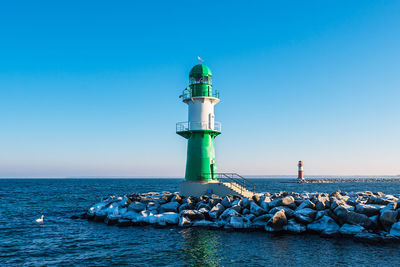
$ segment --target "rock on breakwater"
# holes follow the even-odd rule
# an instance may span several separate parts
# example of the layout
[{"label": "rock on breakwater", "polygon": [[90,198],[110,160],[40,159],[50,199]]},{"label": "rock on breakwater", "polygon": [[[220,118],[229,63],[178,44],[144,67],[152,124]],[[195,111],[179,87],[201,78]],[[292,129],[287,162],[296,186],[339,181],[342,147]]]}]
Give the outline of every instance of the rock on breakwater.
[{"label": "rock on breakwater", "polygon": [[143,194],[134,193],[118,197],[112,196],[105,198],[100,202],[90,207],[83,217],[91,220],[104,222],[109,225],[117,225],[121,227],[136,225],[152,225],[160,227],[170,225],[176,225],[180,227],[205,227],[214,229],[253,230],[271,232],[284,232],[296,234],[305,233],[315,233],[325,237],[349,237],[359,241],[376,242],[384,241],[391,242],[400,241],[400,205],[399,196],[387,195],[380,192],[374,193],[370,192],[344,193],[339,190],[330,194],[326,193],[302,193],[286,192],[257,194],[250,198],[245,198],[235,195],[222,198],[215,195],[206,195],[199,197],[183,196],[178,193],[154,192]]}]

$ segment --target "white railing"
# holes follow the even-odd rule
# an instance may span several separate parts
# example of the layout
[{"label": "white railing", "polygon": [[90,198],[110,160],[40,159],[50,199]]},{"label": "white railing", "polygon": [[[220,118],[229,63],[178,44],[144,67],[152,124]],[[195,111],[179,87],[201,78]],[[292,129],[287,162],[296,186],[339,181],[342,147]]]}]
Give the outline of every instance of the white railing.
[{"label": "white railing", "polygon": [[214,124],[212,124],[209,122],[203,121],[205,122],[178,122],[176,125],[176,132],[181,132],[195,130],[211,130],[219,132],[221,132],[221,123],[219,122],[214,122]]}]

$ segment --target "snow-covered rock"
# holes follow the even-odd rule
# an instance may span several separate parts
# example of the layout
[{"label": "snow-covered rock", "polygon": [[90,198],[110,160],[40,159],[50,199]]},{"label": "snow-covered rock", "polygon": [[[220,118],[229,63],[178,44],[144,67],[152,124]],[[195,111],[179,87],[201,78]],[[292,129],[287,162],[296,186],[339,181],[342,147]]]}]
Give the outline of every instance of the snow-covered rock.
[{"label": "snow-covered rock", "polygon": [[381,208],[385,207],[384,206],[371,204],[365,204],[359,203],[361,204],[357,204],[355,210],[358,214],[359,213],[363,214],[367,216],[371,216],[378,215]]},{"label": "snow-covered rock", "polygon": [[299,206],[298,206],[296,210],[300,210],[306,208],[315,209],[315,204],[309,200],[307,199],[303,201],[302,202]]},{"label": "snow-covered rock", "polygon": [[400,221],[398,222],[393,224],[390,230],[390,234],[397,237],[400,237]]},{"label": "snow-covered rock", "polygon": [[267,222],[267,226],[276,229],[282,229],[283,226],[287,224],[287,219],[285,215],[285,211],[283,209],[278,211],[273,215],[273,217]]},{"label": "snow-covered rock", "polygon": [[356,225],[360,225],[364,227],[365,228],[370,228],[372,224],[370,218],[363,214],[355,213],[357,212],[350,211],[347,215],[345,221],[350,224]]},{"label": "snow-covered rock", "polygon": [[214,219],[216,219],[225,211],[225,207],[220,203],[219,203],[213,207],[209,212],[209,216]]},{"label": "snow-covered rock", "polygon": [[251,202],[250,205],[250,212],[256,216],[259,216],[266,213],[266,211],[256,204],[257,203]]},{"label": "snow-covered rock", "polygon": [[205,216],[200,211],[196,210],[184,210],[180,212],[180,217],[185,217],[189,219],[191,220],[189,221],[204,220],[205,218]]},{"label": "snow-covered rock", "polygon": [[294,233],[301,233],[306,231],[306,226],[295,221],[295,219],[289,219],[287,225],[286,225],[283,226],[283,230],[288,231]]},{"label": "snow-covered rock", "polygon": [[309,230],[323,234],[330,235],[337,233],[338,233],[339,227],[333,219],[328,216],[323,216],[322,218],[307,225],[307,229]]},{"label": "snow-covered rock", "polygon": [[398,211],[393,210],[389,209],[382,209],[380,214],[380,218],[379,219],[383,227],[386,231],[389,231],[392,225],[393,224],[397,221],[398,215]]},{"label": "snow-covered rock", "polygon": [[146,210],[146,205],[143,203],[135,201],[136,202],[131,203],[128,208],[128,210],[131,210],[136,212],[140,212],[144,210]]},{"label": "snow-covered rock", "polygon": [[171,202],[161,205],[160,212],[177,212],[179,207],[179,203],[177,202]]},{"label": "snow-covered rock", "polygon": [[191,220],[185,217],[181,217],[180,216],[178,225],[181,227],[188,227],[192,225],[191,221],[189,221]]},{"label": "snow-covered rock", "polygon": [[305,208],[303,209],[297,210],[294,212],[294,216],[297,221],[304,224],[311,223],[314,219],[317,212],[314,210],[309,208]]}]

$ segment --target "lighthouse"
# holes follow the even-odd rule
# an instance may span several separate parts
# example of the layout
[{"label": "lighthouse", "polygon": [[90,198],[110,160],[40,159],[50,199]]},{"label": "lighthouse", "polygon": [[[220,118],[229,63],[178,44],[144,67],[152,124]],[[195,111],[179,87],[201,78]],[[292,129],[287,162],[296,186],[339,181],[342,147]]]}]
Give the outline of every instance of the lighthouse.
[{"label": "lighthouse", "polygon": [[217,176],[217,167],[215,157],[214,139],[221,133],[221,123],[215,120],[214,107],[219,101],[219,93],[212,87],[212,73],[209,67],[201,63],[196,65],[190,70],[189,77],[189,86],[185,89],[180,97],[184,103],[188,105],[188,121],[176,123],[176,132],[187,140],[187,154],[185,176],[185,182],[182,183],[180,188],[182,193],[189,195],[199,195],[212,192],[218,190],[212,186],[218,185]]},{"label": "lighthouse", "polygon": [[304,162],[300,161],[298,163],[298,180],[300,181],[304,181],[303,168],[303,163]]},{"label": "lighthouse", "polygon": [[214,89],[212,84],[213,80],[212,73],[208,66],[201,63],[196,65],[190,70],[189,77],[189,86],[185,88],[180,96],[181,100],[188,106],[188,120],[184,122],[180,122],[176,124],[176,133],[181,136],[187,139],[187,154],[185,176],[185,181],[180,184],[180,193],[186,196],[199,196],[207,194],[215,194],[220,196],[233,195],[241,195],[246,197],[250,197],[255,193],[250,191],[245,187],[250,183],[237,173],[217,173],[217,168],[215,154],[214,141],[217,136],[221,134],[221,123],[215,120],[214,107],[220,100],[218,91]]},{"label": "lighthouse", "polygon": [[185,181],[200,182],[214,181],[216,177],[217,169],[215,158],[214,140],[221,132],[221,124],[215,120],[214,110],[214,106],[220,101],[218,92],[212,88],[212,74],[210,68],[203,64],[198,64],[193,67],[189,74],[189,86],[185,89],[180,97],[184,103],[188,105],[188,121],[177,123],[176,128],[177,133],[188,140],[187,149],[187,156],[185,176]]}]

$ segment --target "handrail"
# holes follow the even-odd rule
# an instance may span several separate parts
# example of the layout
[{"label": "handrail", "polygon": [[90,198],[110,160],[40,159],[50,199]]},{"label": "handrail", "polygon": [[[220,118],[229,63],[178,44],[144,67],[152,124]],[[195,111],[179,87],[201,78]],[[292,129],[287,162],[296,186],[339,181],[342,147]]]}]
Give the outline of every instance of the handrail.
[{"label": "handrail", "polygon": [[251,182],[247,179],[240,175],[236,173],[205,173],[201,175],[204,176],[202,177],[216,179],[220,181],[225,181],[223,180],[231,181],[237,184],[239,186],[232,185],[239,189],[240,189],[241,194],[243,193],[243,189],[250,191],[249,188],[253,188],[252,189],[253,194],[255,194],[255,184]]},{"label": "handrail", "polygon": [[[191,92],[188,90],[184,90],[181,96],[179,97],[185,100],[192,98],[197,96],[192,96]],[[212,97],[220,99],[219,98],[220,95],[218,90],[215,89],[211,92],[213,93],[209,96],[205,96],[208,97]],[[199,97],[201,97],[200,95]]]},{"label": "handrail", "polygon": [[189,122],[178,122],[176,125],[176,132],[182,132],[194,130],[210,130],[218,132],[221,132],[221,123],[215,120],[213,124],[207,121],[192,122],[188,121]]}]

